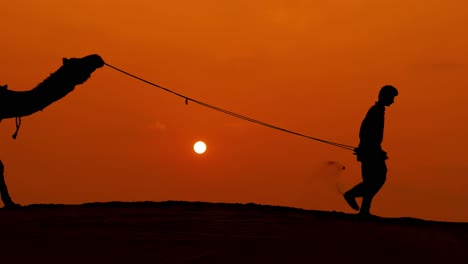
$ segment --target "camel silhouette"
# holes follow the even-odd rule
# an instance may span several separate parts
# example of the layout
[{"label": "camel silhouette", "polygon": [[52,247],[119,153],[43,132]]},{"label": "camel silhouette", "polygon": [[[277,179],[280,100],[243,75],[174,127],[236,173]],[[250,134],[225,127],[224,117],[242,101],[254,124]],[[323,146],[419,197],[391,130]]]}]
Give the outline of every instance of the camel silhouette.
[{"label": "camel silhouette", "polygon": [[[17,91],[9,90],[7,85],[0,86],[0,120],[10,118],[16,118],[16,131],[12,138],[16,138],[21,121],[21,117],[28,116],[42,110],[53,103],[61,99],[74,90],[75,86],[86,82],[94,71],[104,65],[103,59],[97,53],[80,58],[71,58],[69,59],[63,58],[63,65],[55,72],[34,88],[28,91]],[[4,164],[0,159],[0,195],[4,204],[4,208],[13,208],[21,206],[13,202],[8,192],[4,177]]]}]

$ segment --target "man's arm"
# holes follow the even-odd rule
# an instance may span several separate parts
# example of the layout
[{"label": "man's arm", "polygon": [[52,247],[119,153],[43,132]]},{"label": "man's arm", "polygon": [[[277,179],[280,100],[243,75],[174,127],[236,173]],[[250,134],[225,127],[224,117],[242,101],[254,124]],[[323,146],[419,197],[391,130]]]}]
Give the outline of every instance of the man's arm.
[{"label": "man's arm", "polygon": [[381,144],[383,140],[384,122],[384,111],[385,109],[375,105],[370,108],[363,121],[361,125],[360,132],[360,145],[371,148],[380,148]]}]

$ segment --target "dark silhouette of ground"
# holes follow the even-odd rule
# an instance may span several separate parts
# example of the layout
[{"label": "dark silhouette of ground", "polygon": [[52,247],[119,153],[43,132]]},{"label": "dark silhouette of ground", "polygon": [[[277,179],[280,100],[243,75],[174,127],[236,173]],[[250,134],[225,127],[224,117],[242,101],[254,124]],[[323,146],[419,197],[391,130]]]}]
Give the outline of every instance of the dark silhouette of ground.
[{"label": "dark silhouette of ground", "polygon": [[[357,215],[338,212],[313,211],[294,208],[253,204],[238,204],[169,201],[165,202],[124,202],[90,203],[78,205],[37,204],[15,209],[0,209],[0,248],[1,258],[4,263],[213,263],[468,263],[468,223],[438,222],[412,218],[361,218]],[[363,255],[363,247],[367,253]]]}]

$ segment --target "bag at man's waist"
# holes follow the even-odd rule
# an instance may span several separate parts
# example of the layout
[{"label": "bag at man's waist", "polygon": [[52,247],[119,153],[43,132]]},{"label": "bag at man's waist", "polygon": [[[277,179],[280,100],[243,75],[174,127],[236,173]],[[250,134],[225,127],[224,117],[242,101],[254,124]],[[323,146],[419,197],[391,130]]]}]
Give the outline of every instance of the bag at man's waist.
[{"label": "bag at man's waist", "polygon": [[380,160],[384,160],[388,159],[387,152],[386,152],[379,148],[375,148],[371,149],[372,148],[365,148],[359,147],[354,149],[354,153],[353,154],[357,156],[357,161],[365,161]]}]

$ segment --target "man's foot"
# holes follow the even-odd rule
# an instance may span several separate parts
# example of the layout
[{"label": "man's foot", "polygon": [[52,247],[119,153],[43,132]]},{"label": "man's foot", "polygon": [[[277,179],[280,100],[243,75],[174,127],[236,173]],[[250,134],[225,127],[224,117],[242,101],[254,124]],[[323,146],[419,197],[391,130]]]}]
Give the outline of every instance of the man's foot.
[{"label": "man's foot", "polygon": [[364,212],[361,210],[357,215],[360,219],[371,220],[378,219],[378,217],[374,215],[369,212]]},{"label": "man's foot", "polygon": [[355,199],[356,198],[352,196],[347,192],[343,195],[346,201],[351,208],[357,211],[359,211],[360,208]]}]

